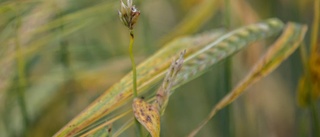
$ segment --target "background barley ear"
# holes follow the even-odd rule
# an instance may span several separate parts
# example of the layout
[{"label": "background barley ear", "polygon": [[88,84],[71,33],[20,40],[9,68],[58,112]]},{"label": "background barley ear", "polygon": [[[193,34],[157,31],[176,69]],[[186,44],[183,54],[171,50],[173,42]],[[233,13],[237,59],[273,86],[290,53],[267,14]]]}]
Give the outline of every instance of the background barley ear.
[{"label": "background barley ear", "polygon": [[175,60],[173,60],[168,70],[167,71],[166,75],[160,87],[157,91],[156,95],[156,99],[155,104],[158,105],[160,112],[160,113],[162,116],[168,103],[172,88],[174,85],[176,81],[176,77],[178,73],[181,69],[183,65],[184,59],[184,55],[186,54],[186,50],[183,50],[180,54],[179,58]]}]

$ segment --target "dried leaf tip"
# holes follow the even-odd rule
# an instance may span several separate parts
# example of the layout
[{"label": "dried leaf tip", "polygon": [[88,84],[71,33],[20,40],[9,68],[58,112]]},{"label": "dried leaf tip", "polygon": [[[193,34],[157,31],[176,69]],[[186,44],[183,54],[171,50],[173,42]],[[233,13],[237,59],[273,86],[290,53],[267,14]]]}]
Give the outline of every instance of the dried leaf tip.
[{"label": "dried leaf tip", "polygon": [[181,70],[184,60],[184,56],[186,52],[186,50],[185,50],[181,52],[178,60],[175,61],[175,66],[174,66],[177,72]]},{"label": "dried leaf tip", "polygon": [[170,90],[171,87],[174,83],[175,78],[177,74],[181,69],[184,61],[184,56],[186,52],[186,50],[185,50],[181,52],[179,58],[172,62],[170,67],[167,73],[162,86],[165,87]]},{"label": "dried leaf tip", "polygon": [[120,10],[118,10],[119,17],[122,23],[126,26],[131,30],[132,30],[140,15],[140,11],[134,6],[136,5],[132,5],[132,0],[127,0],[127,5],[124,4],[122,0],[121,1]]}]

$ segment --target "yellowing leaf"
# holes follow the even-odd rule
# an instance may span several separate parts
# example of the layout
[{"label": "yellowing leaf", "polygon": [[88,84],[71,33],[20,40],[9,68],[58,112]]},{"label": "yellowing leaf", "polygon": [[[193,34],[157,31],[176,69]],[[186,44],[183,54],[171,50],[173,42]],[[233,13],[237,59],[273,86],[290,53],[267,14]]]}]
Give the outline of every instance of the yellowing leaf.
[{"label": "yellowing leaf", "polygon": [[145,101],[143,99],[135,98],[132,105],[133,109],[133,112],[136,118],[148,131],[152,136],[153,137],[159,137],[160,135],[160,117],[159,108],[154,104],[149,104]]},{"label": "yellowing leaf", "polygon": [[316,50],[311,52],[311,55],[308,61],[309,64],[307,64],[305,73],[300,79],[298,87],[297,98],[298,105],[301,107],[305,107],[309,106],[311,101],[314,100],[314,101],[317,100],[320,96],[320,51],[318,47],[317,47],[314,49]]},{"label": "yellowing leaf", "polygon": [[320,50],[318,45],[316,48],[316,51],[313,51],[313,52],[310,59],[310,71],[312,78],[311,76],[312,92],[312,96],[314,100],[315,100],[320,97]]}]

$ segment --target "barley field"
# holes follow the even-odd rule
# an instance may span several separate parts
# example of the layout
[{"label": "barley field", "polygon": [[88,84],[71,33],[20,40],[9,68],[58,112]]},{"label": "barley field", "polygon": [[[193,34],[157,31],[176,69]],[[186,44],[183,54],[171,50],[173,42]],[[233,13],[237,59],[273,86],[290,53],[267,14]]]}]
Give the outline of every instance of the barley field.
[{"label": "barley field", "polygon": [[0,0],[0,137],[45,137],[49,136],[62,137],[68,136],[93,137],[209,137],[320,137],[320,101],[320,0],[148,0]]}]

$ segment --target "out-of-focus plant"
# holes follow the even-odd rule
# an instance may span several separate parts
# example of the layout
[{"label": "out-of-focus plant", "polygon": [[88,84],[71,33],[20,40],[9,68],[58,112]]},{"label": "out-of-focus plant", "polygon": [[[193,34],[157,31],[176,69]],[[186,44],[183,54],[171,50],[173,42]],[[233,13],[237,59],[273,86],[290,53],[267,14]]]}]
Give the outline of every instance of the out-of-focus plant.
[{"label": "out-of-focus plant", "polygon": [[316,136],[320,136],[319,113],[318,109],[317,108],[317,102],[320,96],[320,46],[318,42],[319,38],[319,34],[320,14],[320,1],[318,0],[314,0],[314,15],[313,22],[310,44],[310,56],[307,55],[307,51],[305,45],[303,45],[300,49],[301,57],[303,62],[304,70],[304,75],[300,78],[297,95],[298,103],[301,107],[308,108],[309,108],[312,115],[313,131],[314,131],[313,135]]}]

